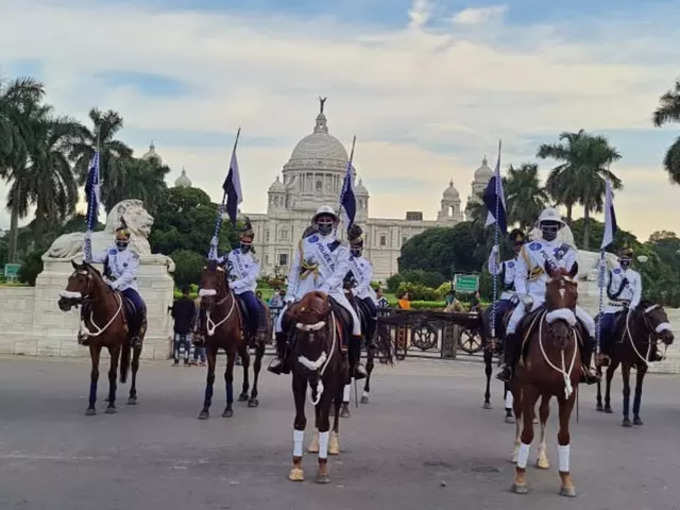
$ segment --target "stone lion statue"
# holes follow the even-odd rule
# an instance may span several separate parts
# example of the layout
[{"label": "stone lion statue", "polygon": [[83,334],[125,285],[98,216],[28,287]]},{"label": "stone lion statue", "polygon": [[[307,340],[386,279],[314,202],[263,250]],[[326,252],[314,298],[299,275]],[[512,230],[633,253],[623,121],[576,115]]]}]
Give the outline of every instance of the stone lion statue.
[{"label": "stone lion statue", "polygon": [[[115,230],[121,223],[121,219],[124,221],[131,233],[130,248],[141,256],[151,256],[151,251],[148,239],[154,219],[145,209],[141,200],[129,199],[120,202],[114,206],[108,214],[104,231],[92,232],[92,252],[102,251],[112,246]],[[71,259],[82,254],[85,232],[76,232],[63,235],[56,239],[45,254],[46,258],[54,258]]]}]

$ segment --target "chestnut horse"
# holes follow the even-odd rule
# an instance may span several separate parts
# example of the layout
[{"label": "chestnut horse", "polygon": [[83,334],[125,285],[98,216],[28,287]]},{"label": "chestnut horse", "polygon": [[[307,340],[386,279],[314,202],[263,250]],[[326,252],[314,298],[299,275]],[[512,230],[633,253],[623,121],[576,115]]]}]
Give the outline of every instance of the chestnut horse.
[{"label": "chestnut horse", "polygon": [[[306,426],[305,407],[306,393],[309,385],[310,399],[315,408],[315,415],[317,432],[309,448],[310,453],[318,453],[318,471],[316,481],[320,483],[330,483],[327,461],[327,454],[335,455],[339,454],[339,422],[344,383],[348,372],[341,349],[342,331],[339,330],[340,324],[333,312],[327,295],[316,290],[305,295],[302,300],[291,305],[288,312],[289,322],[293,330],[292,339],[292,387],[296,411],[293,434],[293,459],[289,479],[293,481],[304,481],[304,474],[302,466],[302,455],[304,432]],[[329,433],[330,425],[329,415],[332,402],[334,405],[334,419],[333,432]]]},{"label": "chestnut horse", "polygon": [[229,287],[225,270],[214,261],[210,261],[201,274],[199,294],[201,299],[202,317],[201,329],[206,333],[204,339],[208,365],[204,403],[198,418],[207,420],[212,399],[217,353],[219,349],[224,349],[227,356],[227,364],[224,376],[226,388],[226,407],[222,417],[233,417],[233,372],[236,356],[240,355],[243,363],[244,373],[243,385],[239,400],[248,402],[248,407],[258,407],[258,381],[262,358],[264,354],[264,338],[256,344],[256,354],[254,380],[252,391],[248,396],[249,384],[249,354],[244,329],[244,322],[236,296]]},{"label": "chestnut horse", "polygon": [[[119,292],[114,292],[106,283],[97,269],[87,263],[78,264],[72,262],[74,273],[69,277],[66,289],[60,292],[59,306],[61,310],[68,311],[74,306],[87,304],[89,308],[89,315],[81,319],[81,329],[87,330],[89,338],[89,348],[92,368],[88,407],[85,414],[89,416],[96,414],[95,406],[99,373],[99,364],[101,349],[106,347],[110,353],[109,386],[108,405],[105,412],[110,415],[116,412],[116,374],[120,356],[120,382],[125,384],[130,366],[130,353],[132,349],[132,379],[129,394],[128,405],[137,404],[136,382],[141,346],[131,347],[125,315],[123,297]],[[146,331],[143,325],[139,333],[141,341]]]},{"label": "chestnut horse", "polygon": [[[598,381],[597,398],[597,410],[612,413],[610,402],[611,381],[616,370],[620,364],[622,368],[623,388],[623,426],[642,425],[640,413],[643,380],[650,361],[659,341],[662,341],[665,346],[671,345],[674,338],[668,318],[663,306],[646,301],[642,301],[635,309],[624,311],[606,353],[611,359],[606,375],[606,384],[604,409],[602,405],[601,385]],[[629,416],[630,388],[630,371],[633,366],[637,370],[635,392],[633,406],[633,422],[631,423]],[[598,363],[597,371],[601,375],[601,367]]]},{"label": "chestnut horse", "polygon": [[553,278],[547,283],[545,308],[527,317],[529,327],[521,337],[525,340],[525,355],[518,365],[510,387],[514,393],[518,436],[516,440],[516,470],[512,490],[517,493],[527,493],[526,468],[534,433],[533,428],[535,404],[540,396],[542,400],[540,411],[542,436],[540,445],[538,467],[548,468],[545,452],[545,424],[548,418],[550,398],[556,396],[559,407],[559,430],[558,434],[559,454],[559,473],[561,480],[560,494],[564,496],[575,496],[576,492],[571,478],[569,465],[570,447],[569,421],[574,405],[581,373],[580,349],[576,326],[577,322],[574,312],[577,299],[577,283],[566,275],[562,274]]}]

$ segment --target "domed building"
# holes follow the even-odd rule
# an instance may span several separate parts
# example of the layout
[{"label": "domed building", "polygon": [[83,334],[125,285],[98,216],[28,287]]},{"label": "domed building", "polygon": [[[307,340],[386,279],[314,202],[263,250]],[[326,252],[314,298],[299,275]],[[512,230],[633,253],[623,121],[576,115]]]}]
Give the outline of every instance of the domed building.
[{"label": "domed building", "polygon": [[175,187],[185,187],[187,188],[192,186],[192,184],[191,180],[187,177],[185,168],[183,166],[182,168],[181,174],[175,181]]},{"label": "domed building", "polygon": [[[268,204],[266,214],[248,214],[255,232],[254,243],[264,274],[286,274],[298,243],[312,216],[320,205],[337,205],[348,162],[348,154],[342,143],[330,134],[324,109],[325,99],[321,99],[320,111],[316,118],[312,133],[301,139],[294,148],[289,159],[268,189]],[[452,226],[463,220],[460,196],[452,181],[443,193],[440,210],[436,220],[424,220],[421,211],[407,211],[404,219],[380,219],[368,217],[369,193],[354,169],[355,186],[354,190],[357,203],[356,221],[364,229],[364,254],[374,265],[374,279],[383,281],[398,270],[398,260],[403,244],[413,236],[435,226]],[[338,235],[342,240],[345,236],[345,228],[341,228]]]},{"label": "domed building", "polygon": [[158,166],[162,166],[162,159],[159,154],[155,150],[155,146],[152,140],[150,144],[149,150],[143,155],[141,159],[150,162],[154,161]]},{"label": "domed building", "polygon": [[466,207],[466,216],[469,221],[471,219],[469,210],[471,205],[474,203],[480,203],[480,198],[493,175],[493,170],[488,165],[487,157],[485,156],[480,167],[474,172],[474,178],[471,184],[471,192]]}]

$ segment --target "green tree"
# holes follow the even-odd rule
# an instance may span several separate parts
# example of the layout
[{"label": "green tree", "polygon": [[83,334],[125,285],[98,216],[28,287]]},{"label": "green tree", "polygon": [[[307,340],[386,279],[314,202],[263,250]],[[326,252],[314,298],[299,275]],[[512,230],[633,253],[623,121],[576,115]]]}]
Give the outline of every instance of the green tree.
[{"label": "green tree", "polygon": [[155,216],[162,203],[164,193],[167,188],[164,177],[170,170],[167,166],[158,164],[154,158],[150,161],[134,158],[128,158],[117,162],[117,170],[112,177],[107,196],[108,203],[112,206],[124,199],[140,199],[151,213]]},{"label": "green tree", "polygon": [[558,193],[554,198],[558,204],[565,204],[569,210],[569,205],[573,206],[573,202],[568,203],[573,197],[575,193],[578,197],[578,203],[583,206],[584,211],[585,225],[583,235],[583,245],[585,250],[589,248],[589,237],[590,215],[592,211],[601,212],[603,207],[606,177],[610,180],[613,188],[618,189],[622,187],[622,181],[609,170],[609,165],[621,157],[615,148],[611,147],[605,137],[590,135],[581,130],[576,133],[563,133],[559,136],[561,143],[551,145],[545,144],[540,147],[537,155],[541,158],[550,158],[564,162],[550,171],[554,182],[560,183],[570,192],[560,195],[552,183],[548,190]]},{"label": "green tree", "polygon": [[528,227],[532,226],[537,218],[545,207],[548,200],[547,192],[540,185],[538,177],[538,167],[534,164],[522,164],[519,168],[509,167],[507,177],[503,179],[506,202],[508,225],[518,223],[521,229],[526,231]]},{"label": "green tree", "polygon": [[172,258],[176,266],[174,274],[174,279],[176,287],[182,287],[183,285],[198,284],[200,279],[200,274],[202,269],[205,264],[206,257],[194,251],[179,249],[170,254],[170,258]]},{"label": "green tree", "polygon": [[107,212],[116,204],[116,184],[122,179],[121,174],[125,172],[125,165],[132,156],[133,150],[122,142],[114,138],[123,125],[123,119],[118,113],[111,110],[104,113],[94,107],[89,111],[89,116],[93,124],[93,129],[82,128],[80,141],[74,144],[71,156],[75,163],[74,168],[82,185],[86,182],[89,164],[99,146],[100,152],[100,171],[103,182],[101,191],[102,201]]},{"label": "green tree", "polygon": [[[674,89],[667,92],[660,98],[660,105],[653,114],[653,121],[655,126],[659,127],[670,122],[680,122],[680,81],[676,81]],[[671,145],[666,154],[664,160],[664,166],[670,177],[672,182],[680,185],[680,137]]]}]

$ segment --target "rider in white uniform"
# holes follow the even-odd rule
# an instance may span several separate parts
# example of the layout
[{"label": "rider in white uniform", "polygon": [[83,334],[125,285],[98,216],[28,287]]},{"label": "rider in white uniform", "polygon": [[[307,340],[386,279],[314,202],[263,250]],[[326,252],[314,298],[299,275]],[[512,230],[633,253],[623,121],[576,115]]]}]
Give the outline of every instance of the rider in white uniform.
[{"label": "rider in white uniform", "polygon": [[362,230],[358,225],[353,225],[349,230],[348,235],[350,246],[350,270],[351,276],[355,284],[352,288],[352,293],[367,316],[367,327],[368,331],[365,331],[366,345],[369,346],[373,343],[373,338],[377,324],[377,295],[371,286],[371,282],[373,277],[373,267],[370,261],[362,256],[363,245]]},{"label": "rider in white uniform", "polygon": [[[512,349],[512,364],[504,366],[498,378],[505,381],[510,381],[514,362],[520,357],[521,341],[516,334],[516,330],[521,320],[525,315],[541,306],[545,302],[546,285],[554,271],[564,269],[574,278],[578,272],[577,253],[573,247],[557,240],[557,233],[565,224],[557,210],[553,208],[546,208],[539,217],[538,224],[542,234],[542,239],[532,241],[523,247],[517,262],[515,281],[515,289],[520,301],[510,317],[506,334],[506,348]],[[588,313],[576,305],[575,315],[586,329],[589,338],[585,339],[582,354],[584,381],[590,384],[597,382],[597,377],[590,371],[590,361],[595,345],[595,323]]]},{"label": "rider in white uniform", "polygon": [[[356,313],[344,294],[343,287],[343,280],[350,268],[349,259],[350,255],[347,247],[337,240],[335,232],[339,219],[334,210],[328,206],[320,206],[311,222],[316,226],[316,232],[302,239],[292,260],[288,276],[288,287],[285,299],[287,304],[298,301],[309,292],[320,291],[327,294],[348,311],[352,319],[352,336],[359,340],[361,335],[360,321]],[[276,322],[277,345],[287,340],[283,332],[283,321],[286,309],[281,311]],[[270,365],[269,370],[277,374],[285,371],[281,356],[286,350],[279,348],[279,357]]]}]

